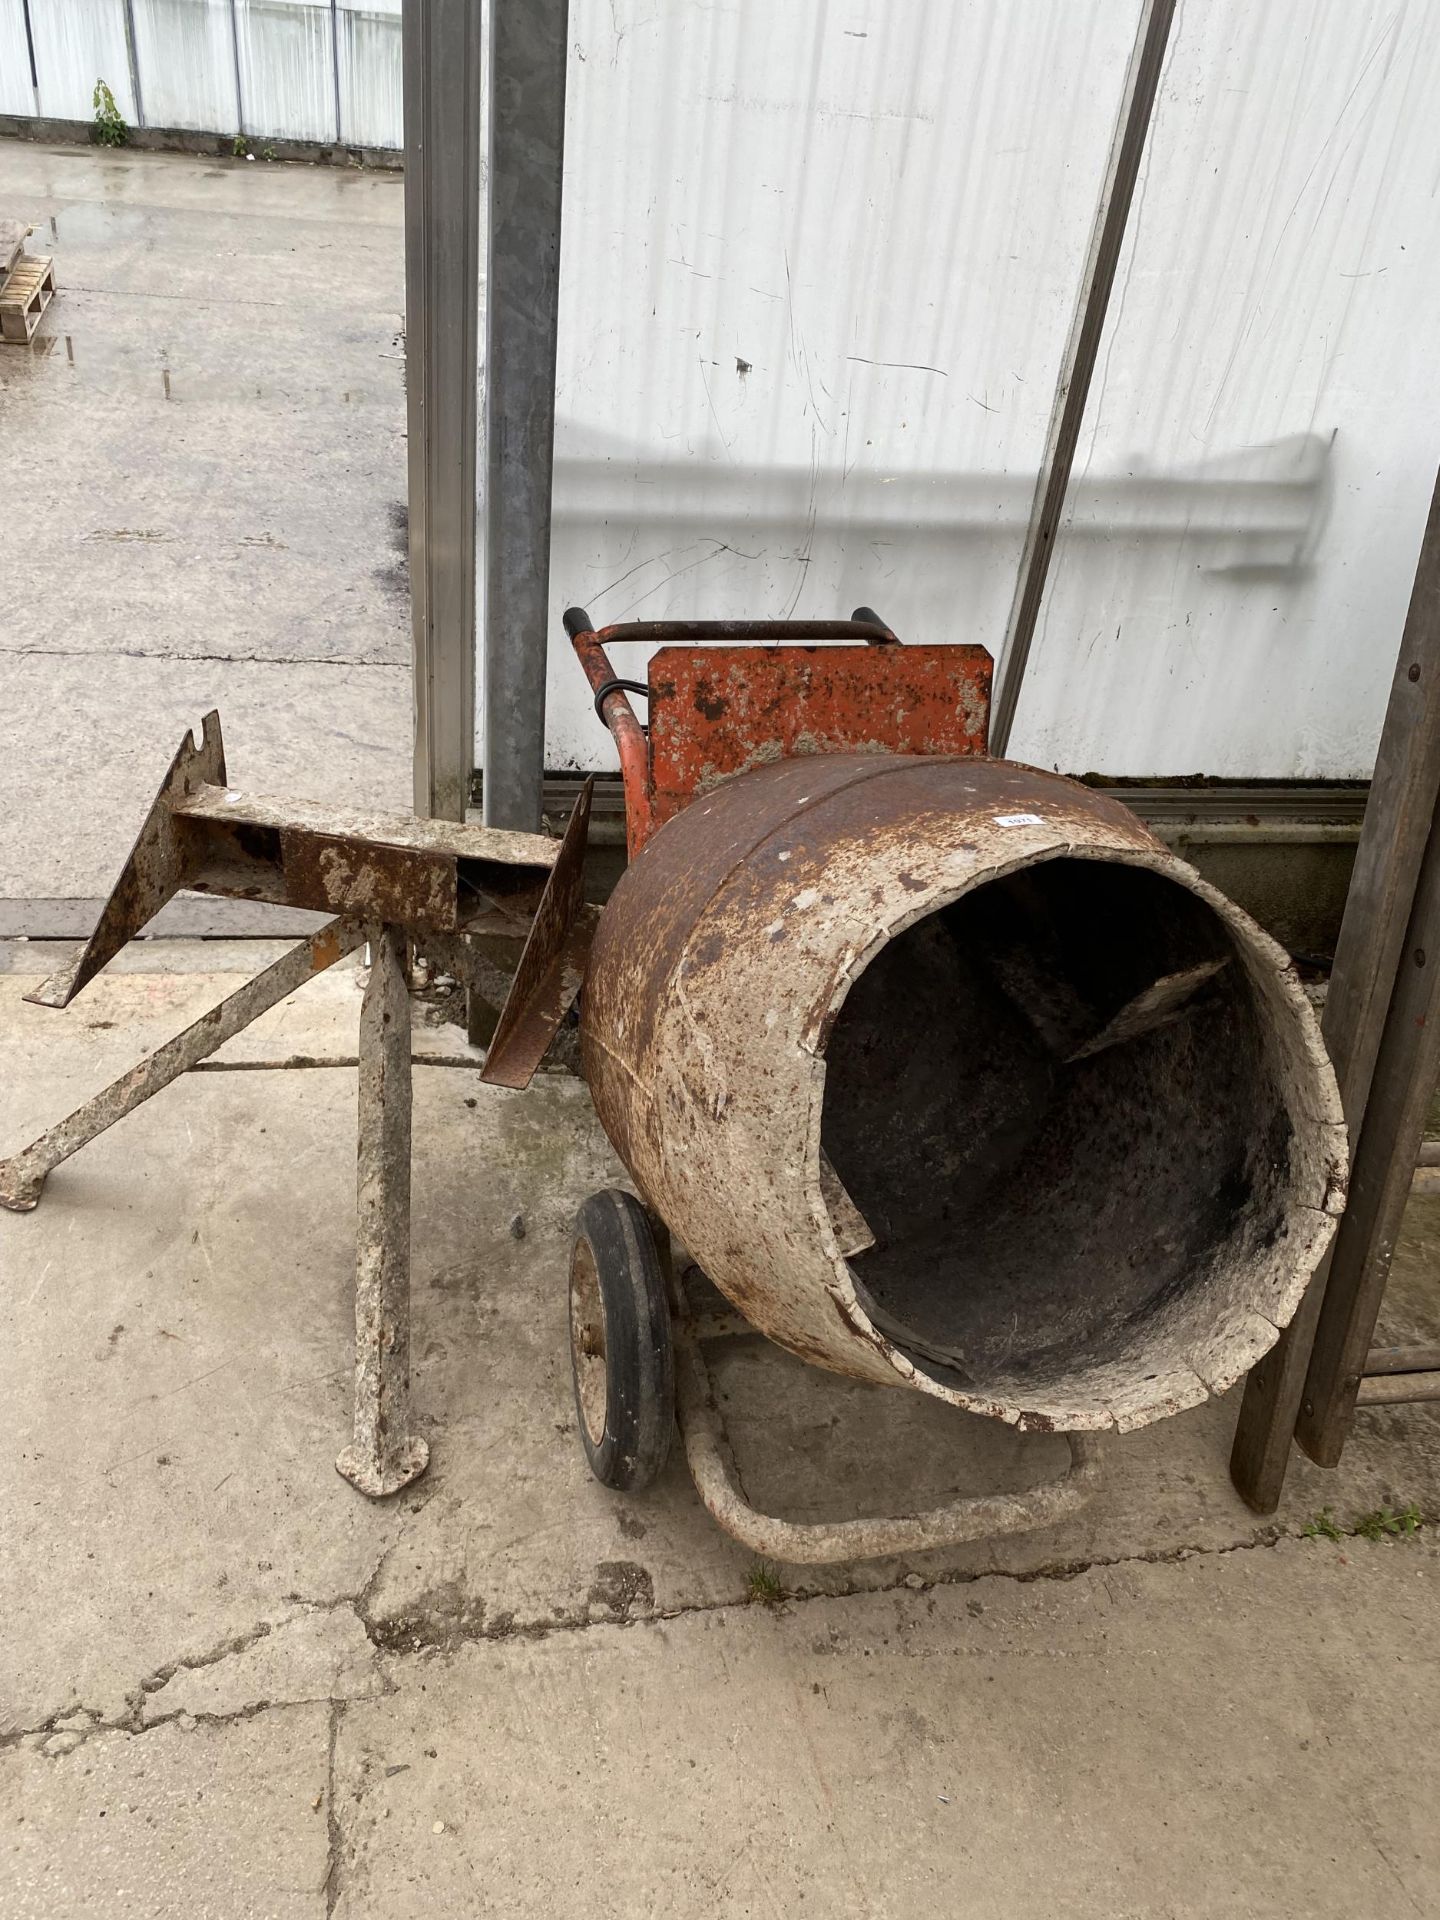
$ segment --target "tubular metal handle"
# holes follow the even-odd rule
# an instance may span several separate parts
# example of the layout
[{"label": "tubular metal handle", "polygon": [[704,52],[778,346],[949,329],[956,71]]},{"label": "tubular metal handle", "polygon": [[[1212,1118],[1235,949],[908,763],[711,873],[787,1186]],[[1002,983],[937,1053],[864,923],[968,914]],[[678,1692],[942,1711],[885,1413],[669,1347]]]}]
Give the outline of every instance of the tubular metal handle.
[{"label": "tubular metal handle", "polygon": [[[675,1360],[676,1415],[689,1470],[701,1500],[718,1524],[756,1554],[790,1564],[821,1564],[887,1557],[1049,1527],[1071,1517],[1089,1503],[1101,1481],[1100,1444],[1091,1433],[1067,1432],[1071,1459],[1067,1471],[1054,1480],[1017,1492],[976,1495],[921,1512],[826,1522],[794,1522],[756,1510],[741,1489],[702,1347],[701,1329],[692,1309],[684,1275],[672,1273],[670,1284]],[[737,1329],[722,1325],[718,1332],[745,1331],[743,1321]]]},{"label": "tubular metal handle", "polygon": [[790,641],[861,640],[872,645],[899,645],[896,634],[869,608],[858,609],[850,619],[812,620],[688,620],[623,622],[599,629],[594,628],[587,611],[577,606],[566,610],[562,621],[572,642],[586,633],[597,632],[601,642],[644,642],[656,647],[667,642],[732,641]]}]

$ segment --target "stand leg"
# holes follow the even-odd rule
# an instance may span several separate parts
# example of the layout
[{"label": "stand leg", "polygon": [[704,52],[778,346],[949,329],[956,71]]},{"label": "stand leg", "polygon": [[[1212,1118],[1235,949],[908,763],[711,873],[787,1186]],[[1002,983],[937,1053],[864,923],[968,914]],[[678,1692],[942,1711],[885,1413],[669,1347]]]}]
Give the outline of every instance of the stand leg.
[{"label": "stand leg", "polygon": [[350,923],[335,919],[304,940],[177,1036],[26,1148],[0,1164],[0,1206],[17,1211],[30,1211],[38,1204],[47,1174],[78,1150],[201,1061],[308,980],[352,951],[360,939],[359,929]]},{"label": "stand leg", "polygon": [[355,1295],[356,1341],[353,1442],[336,1459],[337,1470],[363,1493],[375,1497],[391,1494],[421,1475],[428,1463],[428,1443],[409,1431],[411,1102],[410,1009],[405,973],[406,937],[403,928],[386,924],[372,942],[372,965],[360,1017],[357,1246]]}]

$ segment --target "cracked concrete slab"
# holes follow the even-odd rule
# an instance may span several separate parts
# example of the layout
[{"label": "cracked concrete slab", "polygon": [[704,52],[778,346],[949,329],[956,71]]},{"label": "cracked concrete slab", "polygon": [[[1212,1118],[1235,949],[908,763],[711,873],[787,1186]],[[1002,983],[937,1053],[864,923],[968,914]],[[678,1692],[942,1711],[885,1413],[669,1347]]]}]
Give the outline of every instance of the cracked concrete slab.
[{"label": "cracked concrete slab", "polygon": [[0,897],[103,898],[182,730],[212,705],[222,709],[237,785],[372,807],[409,804],[411,744],[403,348],[403,183],[398,175],[306,166],[236,167],[186,156],[32,146],[10,141],[3,144],[4,200],[55,260],[59,293],[35,342],[0,359],[0,433],[10,470],[27,478],[7,495],[2,544],[9,604],[24,611],[0,637],[0,806],[11,828],[0,865]]},{"label": "cracked concrete slab", "polygon": [[236,1915],[268,1920],[319,1920],[326,1912],[330,1857],[327,1807],[331,1709],[311,1704],[228,1723],[165,1727],[140,1735],[113,1731],[88,1739],[56,1757],[22,1747],[0,1754],[0,1901],[7,1920],[73,1920],[102,1914],[120,1920],[235,1920]]},{"label": "cracked concrete slab", "polygon": [[377,1665],[376,1650],[352,1604],[307,1610],[219,1650],[213,1658],[181,1665],[158,1686],[147,1686],[138,1714],[144,1727],[177,1717],[226,1719],[276,1705],[355,1699],[383,1692],[385,1683]]},{"label": "cracked concrete slab", "polygon": [[[333,1471],[349,1423],[355,1078],[351,1068],[265,1069],[263,1062],[338,1046],[356,984],[335,974],[298,995],[283,1030],[256,1036],[248,1070],[189,1075],[58,1170],[34,1215],[0,1214],[0,1277],[10,1314],[0,1373],[7,1539],[0,1561],[0,1761],[60,1767],[159,1718],[135,1744],[313,1710],[274,1701],[315,1701],[338,1717],[341,1744],[398,1710],[451,1717],[427,1744],[480,1743],[479,1700],[445,1675],[497,1675],[499,1753],[523,1726],[545,1752],[559,1729],[615,1729],[625,1698],[646,1702],[661,1749],[699,1760],[692,1723],[725,1740],[732,1700],[705,1666],[728,1662],[758,1703],[782,1683],[754,1660],[758,1640],[808,1675],[807,1642],[775,1642],[772,1616],[741,1608],[753,1563],[703,1512],[678,1458],[649,1495],[619,1499],[593,1483],[576,1440],[566,1344],[565,1277],[571,1219],[581,1197],[620,1176],[578,1081],[546,1074],[523,1096],[483,1087],[471,1065],[415,1072],[414,1391],[417,1422],[432,1442],[431,1471],[394,1503],[369,1504]],[[1298,1462],[1275,1524],[1247,1513],[1225,1475],[1235,1398],[1105,1444],[1106,1484],[1090,1509],[1050,1532],[855,1568],[778,1570],[798,1622],[828,1594],[893,1609],[897,1594],[952,1630],[986,1575],[1111,1583],[1132,1645],[1169,1648],[1177,1728],[1199,1681],[1166,1621],[1170,1579],[1203,1560],[1234,1570],[1268,1556],[1228,1550],[1296,1533],[1321,1504],[1347,1519],[1386,1500],[1440,1514],[1440,1420],[1432,1408],[1367,1411],[1338,1475]],[[874,1510],[1030,1481],[1057,1469],[1064,1443],[965,1418],[921,1395],[847,1384],[749,1337],[711,1350],[741,1473],[752,1498],[797,1517]],[[18,948],[0,979],[0,1153],[11,1150],[227,991],[268,954],[260,942],[202,948],[164,942],[135,951],[64,1014],[23,1003],[39,955]],[[348,1911],[407,1914],[404,1876],[441,1870],[449,1825],[433,1861],[367,1826],[384,1810],[351,1787],[337,1831],[379,1890],[368,1910],[351,1880]],[[1440,1202],[1412,1203],[1385,1330],[1404,1340],[1437,1338]],[[529,1780],[505,1788],[474,1773],[466,1792],[497,1815],[485,1858],[531,1896],[526,1859],[543,1815]],[[1335,1618],[1316,1612],[1310,1580],[1329,1548],[1280,1549],[1296,1663],[1329,1661]],[[756,1823],[746,1784],[723,1774],[700,1835],[717,1912],[741,1899],[749,1867],[725,1880],[717,1835]],[[809,1877],[820,1873],[814,1800],[774,1789],[759,1826],[768,1835],[783,1806]],[[535,1775],[589,1833],[588,1748],[564,1781],[549,1758]],[[1208,1681],[1251,1659],[1243,1608],[1226,1643],[1216,1597]],[[883,1740],[878,1696],[853,1699],[853,1739]],[[670,1684],[663,1703],[629,1675],[642,1650]],[[1006,1706],[982,1732],[986,1765],[1001,1766]],[[375,1766],[422,1765],[377,1732]],[[1015,1759],[1007,1788],[1022,1808],[1039,1789]],[[1166,1712],[1159,1669],[1150,1673],[1146,1724]],[[1412,1540],[1373,1564],[1420,1568]],[[842,1887],[825,1884],[814,1911],[845,1911]],[[1390,1587],[1356,1588],[1357,1604],[1390,1607]],[[1067,1718],[1057,1752],[1089,1752]],[[1434,1759],[1434,1740],[1415,1741],[1415,1768]]]},{"label": "cracked concrete slab", "polygon": [[[88,1585],[96,1534],[133,1533],[146,1549],[106,1555],[114,1618],[98,1636],[53,1605],[55,1588],[15,1585],[12,1618],[29,1619],[54,1659],[22,1662],[25,1723],[70,1703],[56,1694],[75,1673],[137,1685],[145,1674],[309,1602],[365,1595],[366,1618],[394,1645],[712,1603],[741,1596],[750,1559],[703,1514],[678,1458],[646,1499],[618,1500],[590,1480],[575,1439],[565,1335],[564,1281],[571,1216],[586,1192],[621,1176],[578,1082],[546,1075],[524,1096],[482,1087],[472,1069],[416,1072],[415,1398],[436,1463],[404,1502],[371,1508],[342,1485],[330,1465],[348,1423],[354,1128],[352,1071],[192,1074],[57,1171],[37,1214],[0,1217],[0,1260],[18,1301],[14,1342],[0,1361],[19,1458],[11,1485],[23,1531],[41,1557]],[[1030,1481],[1058,1470],[1064,1442],[960,1417],[922,1396],[855,1385],[805,1367],[755,1338],[714,1350],[715,1372],[750,1495],[798,1518],[886,1507]],[[915,1561],[925,1573],[1021,1570],[1250,1541],[1268,1530],[1234,1496],[1224,1469],[1234,1405],[1225,1402],[1106,1444],[1107,1486],[1092,1507],[1064,1527]],[[18,1144],[225,990],[230,978],[169,971],[102,978],[68,1014],[23,1005],[24,976],[0,977],[0,1032],[12,1068],[0,1110],[0,1147]],[[1338,1485],[1357,1508],[1395,1496],[1440,1502],[1440,1422],[1425,1408],[1365,1415]],[[336,1009],[356,988],[335,977],[297,995],[275,1058],[335,1043]],[[1337,1491],[1337,1479],[1298,1462],[1280,1525],[1292,1530]],[[803,1575],[806,1589],[894,1582],[909,1562]],[[175,1570],[156,1605],[155,1555]],[[128,1672],[112,1673],[117,1648],[128,1648]]]},{"label": "cracked concrete slab", "polygon": [[715,1612],[647,1625],[505,1641],[403,1663],[397,1692],[344,1713],[336,1748],[337,1920],[378,1920],[425,1911],[600,1917],[963,1914],[1003,1920],[1332,1915],[1434,1912],[1440,1845],[1434,1814],[1440,1674],[1429,1626],[1440,1598],[1440,1556],[1421,1544],[1334,1548],[1306,1541],[1159,1566],[1135,1563],[1061,1583],[983,1579],[968,1585]]},{"label": "cracked concrete slab", "polygon": [[262,195],[248,191],[253,175],[179,156],[5,144],[5,195],[54,259],[60,295],[36,343],[0,367],[7,449],[29,478],[6,512],[15,565],[9,581],[28,618],[4,643],[27,651],[193,658],[367,661],[408,667],[408,589],[404,564],[403,179],[374,171],[347,185],[336,168],[273,166]]},{"label": "cracked concrete slab", "polygon": [[[3,1359],[8,1551],[0,1562],[0,1607],[11,1606],[13,1631],[0,1638],[0,1727],[30,1724],[73,1702],[117,1718],[143,1677],[310,1603],[354,1597],[407,1517],[404,1506],[371,1507],[344,1486],[331,1464],[349,1421],[350,1270],[340,1248],[353,1224],[354,1180],[342,1142],[354,1129],[353,1074],[292,1073],[298,1137],[333,1136],[335,1147],[293,1182],[269,1074],[194,1076],[168,1091],[170,1142],[155,1155],[144,1112],[85,1150],[91,1165],[63,1168],[34,1216],[5,1215],[0,1228],[0,1279],[25,1330]],[[275,1231],[266,1244],[223,1250],[237,1226],[248,1243],[263,1213]]]}]

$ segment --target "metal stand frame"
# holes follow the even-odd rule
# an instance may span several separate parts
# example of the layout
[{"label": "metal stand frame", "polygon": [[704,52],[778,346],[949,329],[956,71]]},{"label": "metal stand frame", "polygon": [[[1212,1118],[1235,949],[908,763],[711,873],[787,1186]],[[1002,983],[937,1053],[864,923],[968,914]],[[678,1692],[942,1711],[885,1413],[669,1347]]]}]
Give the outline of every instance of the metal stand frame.
[{"label": "metal stand frame", "polygon": [[412,949],[444,966],[468,988],[487,978],[479,943],[498,923],[526,944],[481,1075],[490,1084],[526,1086],[558,1030],[579,986],[596,917],[583,900],[583,862],[591,807],[587,784],[560,845],[542,837],[269,800],[229,788],[218,713],[210,713],[198,741],[186,734],[89,940],[68,964],[26,997],[33,1003],[63,1009],[182,887],[339,914],[20,1153],[0,1163],[0,1205],[15,1211],[34,1210],[52,1169],[209,1055],[305,982],[369,939],[373,959],[360,1015],[353,1441],[335,1461],[340,1474],[372,1498],[392,1494],[426,1470],[429,1445],[410,1428],[411,1028],[407,967]]},{"label": "metal stand frame", "polygon": [[794,1522],[758,1511],[742,1491],[703,1348],[706,1341],[758,1333],[738,1313],[701,1317],[692,1309],[683,1274],[675,1276],[668,1252],[668,1232],[656,1233],[669,1275],[675,1355],[676,1418],[690,1474],[703,1504],[721,1527],[757,1555],[791,1564],[830,1564],[919,1552],[1050,1527],[1070,1518],[1088,1504],[1101,1483],[1101,1451],[1094,1435],[1067,1433],[1071,1463],[1062,1477],[1020,1492],[969,1496],[937,1508],[910,1513],[820,1522]]},{"label": "metal stand frame", "polygon": [[466,817],[474,758],[476,603],[476,462],[478,355],[481,68],[480,0],[403,0],[402,33],[405,163],[406,352],[409,541],[415,700],[414,802],[417,815],[461,821]]},{"label": "metal stand frame", "polygon": [[371,943],[371,964],[359,1024],[354,1440],[336,1459],[338,1472],[372,1498],[391,1494],[422,1474],[429,1461],[429,1443],[410,1431],[410,1239],[412,1090],[410,1010],[405,930],[386,924]]},{"label": "metal stand frame", "polygon": [[[384,924],[371,939],[372,964],[359,1023],[358,1209],[355,1290],[356,1341],[353,1442],[336,1459],[339,1473],[372,1498],[393,1493],[425,1471],[429,1444],[409,1427],[411,1032],[404,928]],[[360,922],[332,921],[21,1152],[0,1163],[0,1206],[26,1212],[38,1206],[47,1176],[55,1167],[209,1055],[310,978],[355,949],[366,935]]]},{"label": "metal stand frame", "polygon": [[363,937],[360,926],[334,920],[297,945],[177,1036],[19,1153],[0,1163],[0,1206],[16,1211],[31,1211],[38,1205],[48,1175],[77,1151],[211,1054],[309,979],[352,952]]},{"label": "metal stand frame", "polygon": [[1428,1184],[1415,1170],[1425,1118],[1440,1072],[1440,487],[1437,481],[1412,593],[1325,1010],[1323,1032],[1335,1063],[1352,1144],[1351,1194],[1334,1243],[1289,1327],[1247,1383],[1231,1459],[1232,1480],[1247,1503],[1260,1512],[1275,1511],[1282,1491],[1292,1435],[1320,1466],[1337,1466],[1357,1407],[1440,1398],[1440,1348],[1373,1349],[1372,1342],[1403,1209],[1412,1186]]}]

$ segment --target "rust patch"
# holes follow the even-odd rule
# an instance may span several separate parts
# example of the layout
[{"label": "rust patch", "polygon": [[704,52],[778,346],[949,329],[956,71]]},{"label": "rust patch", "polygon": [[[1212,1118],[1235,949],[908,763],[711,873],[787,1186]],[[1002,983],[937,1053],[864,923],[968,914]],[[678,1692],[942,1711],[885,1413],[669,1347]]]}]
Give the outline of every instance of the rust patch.
[{"label": "rust patch", "polygon": [[650,775],[654,823],[661,825],[701,793],[740,772],[788,756],[861,753],[952,756],[984,753],[992,662],[983,647],[963,645],[863,647],[859,646],[666,646],[651,660]]},{"label": "rust patch", "polygon": [[583,901],[584,863],[594,782],[591,778],[582,789],[490,1043],[482,1080],[518,1089],[528,1085],[578,991],[598,913]]},{"label": "rust patch", "polygon": [[334,964],[341,956],[340,930],[338,925],[317,930],[311,941],[311,971],[317,973],[325,970]]},{"label": "rust patch", "polygon": [[423,850],[358,843],[347,838],[282,829],[280,840],[285,893],[297,904],[315,905],[340,914],[362,915],[370,919],[447,930],[455,928],[458,908],[454,857]]},{"label": "rust patch", "polygon": [[1052,1433],[1058,1430],[1057,1423],[1053,1417],[1034,1410],[1028,1410],[1020,1413],[1015,1423],[1018,1430],[1024,1432]]}]

